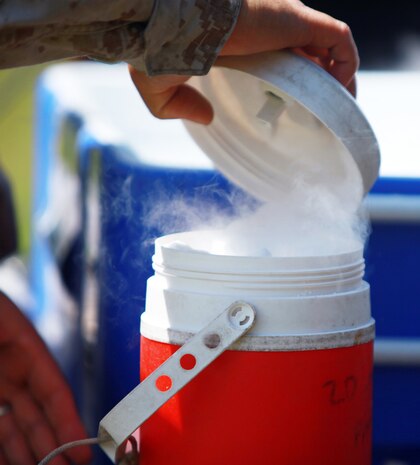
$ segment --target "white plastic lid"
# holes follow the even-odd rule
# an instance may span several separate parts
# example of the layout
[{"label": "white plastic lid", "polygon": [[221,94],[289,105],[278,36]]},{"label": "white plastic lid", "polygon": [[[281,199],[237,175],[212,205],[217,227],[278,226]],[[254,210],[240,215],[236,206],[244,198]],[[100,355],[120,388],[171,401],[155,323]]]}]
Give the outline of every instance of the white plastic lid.
[{"label": "white plastic lid", "polygon": [[213,105],[215,116],[210,127],[188,122],[187,127],[194,139],[226,177],[261,200],[272,201],[298,183],[327,186],[334,194],[357,205],[371,187],[378,175],[380,158],[379,149],[374,133],[355,100],[342,85],[322,69],[311,62],[289,52],[277,52],[244,57],[223,57],[207,76],[193,79],[192,83]]}]

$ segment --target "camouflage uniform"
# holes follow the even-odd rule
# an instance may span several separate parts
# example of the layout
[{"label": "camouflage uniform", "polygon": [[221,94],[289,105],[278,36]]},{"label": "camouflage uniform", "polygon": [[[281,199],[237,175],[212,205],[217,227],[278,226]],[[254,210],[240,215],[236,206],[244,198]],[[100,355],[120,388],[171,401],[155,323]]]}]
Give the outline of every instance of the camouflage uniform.
[{"label": "camouflage uniform", "polygon": [[168,73],[177,74],[205,74],[213,63],[234,26],[240,7],[240,0],[0,0],[0,68],[22,66],[59,59],[78,56],[88,56],[104,62],[126,61],[151,75]]}]

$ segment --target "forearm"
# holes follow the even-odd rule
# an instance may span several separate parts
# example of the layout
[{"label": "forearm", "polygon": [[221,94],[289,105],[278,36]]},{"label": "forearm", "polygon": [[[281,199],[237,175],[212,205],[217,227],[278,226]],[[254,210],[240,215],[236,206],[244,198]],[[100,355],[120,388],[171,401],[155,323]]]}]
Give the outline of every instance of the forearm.
[{"label": "forearm", "polygon": [[240,0],[121,0],[117,2],[109,0],[37,0],[4,0],[0,5],[0,68],[29,65],[68,57],[89,56],[99,60],[109,62],[126,61],[151,74],[175,73],[180,74],[204,74],[210,68],[232,30],[239,14]]}]

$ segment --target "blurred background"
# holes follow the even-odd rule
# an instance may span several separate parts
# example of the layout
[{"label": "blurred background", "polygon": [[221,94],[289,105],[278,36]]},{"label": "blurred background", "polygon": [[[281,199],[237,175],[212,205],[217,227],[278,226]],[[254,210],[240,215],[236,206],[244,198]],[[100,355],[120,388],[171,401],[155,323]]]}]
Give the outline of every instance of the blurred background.
[{"label": "blurred background", "polygon": [[17,219],[19,226],[19,247],[22,253],[26,255],[29,250],[29,233],[31,186],[31,162],[33,150],[33,139],[32,135],[33,121],[33,103],[34,88],[37,77],[45,66],[32,67],[0,71],[0,165],[12,182],[15,200]]},{"label": "blurred background", "polygon": [[303,3],[309,6],[329,14],[348,23],[352,29],[354,38],[359,49],[362,69],[418,69],[420,65],[420,28],[417,20],[420,10],[420,3],[407,0],[397,2],[383,2],[376,0],[363,1],[359,0],[343,0],[338,2],[333,0],[310,0]]}]

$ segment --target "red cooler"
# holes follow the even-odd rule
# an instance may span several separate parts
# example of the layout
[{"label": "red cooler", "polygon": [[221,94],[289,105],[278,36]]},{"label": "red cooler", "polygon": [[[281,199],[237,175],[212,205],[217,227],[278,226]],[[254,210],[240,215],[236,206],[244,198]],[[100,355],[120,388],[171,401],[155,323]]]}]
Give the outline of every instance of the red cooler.
[{"label": "red cooler", "polygon": [[[210,241],[214,233],[202,231],[165,236],[156,241],[156,251],[153,259],[155,274],[148,282],[146,308],[141,325],[141,379],[147,377],[194,334],[203,328],[233,302],[239,299],[249,303],[256,309],[256,323],[252,330],[202,372],[141,426],[141,465],[279,464],[284,465],[369,465],[371,460],[371,419],[372,360],[374,324],[370,314],[369,287],[363,280],[364,262],[361,249],[333,256],[311,257],[243,257],[211,255],[187,249],[197,247],[201,240]],[[194,369],[186,362],[185,370]],[[189,247],[176,247],[181,242]]]}]

